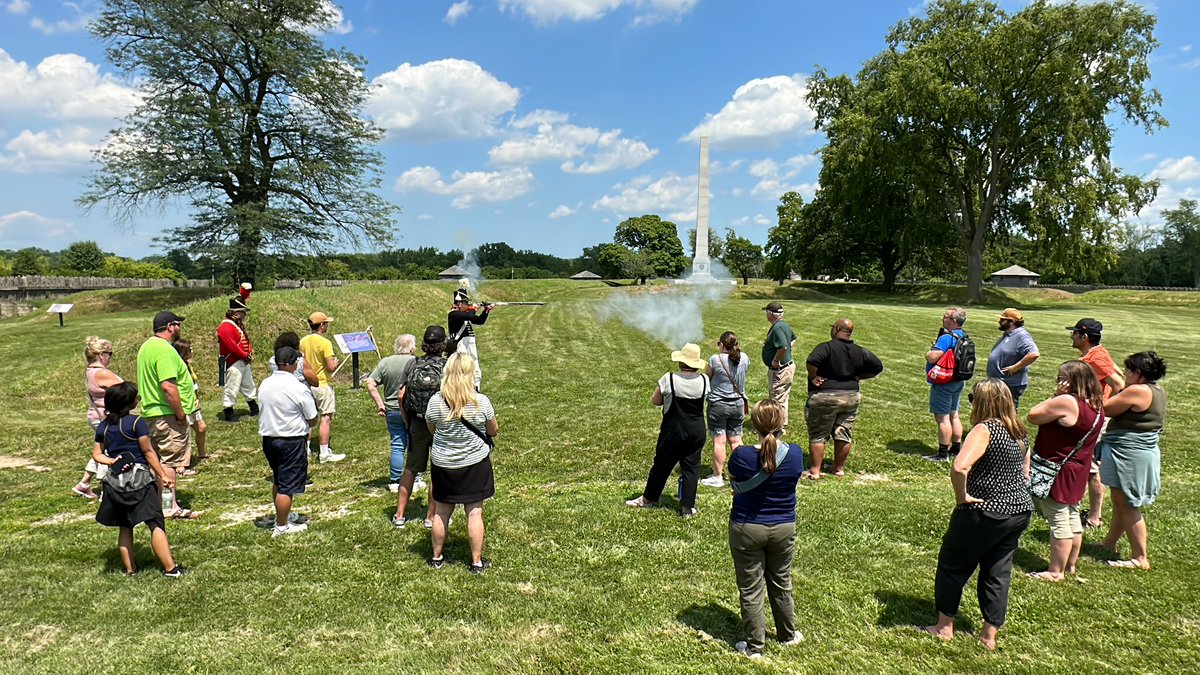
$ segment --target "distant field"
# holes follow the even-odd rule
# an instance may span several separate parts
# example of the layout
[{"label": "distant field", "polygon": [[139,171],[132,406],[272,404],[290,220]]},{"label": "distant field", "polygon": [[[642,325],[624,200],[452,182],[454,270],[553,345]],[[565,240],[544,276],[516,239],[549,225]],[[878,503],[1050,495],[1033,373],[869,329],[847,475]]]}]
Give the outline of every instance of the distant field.
[{"label": "distant field", "polygon": [[[1046,524],[1035,518],[1017,556],[1009,618],[995,655],[965,637],[943,645],[909,628],[933,618],[932,584],[938,546],[954,502],[944,467],[919,461],[936,444],[920,365],[945,304],[964,299],[955,287],[923,287],[892,297],[841,284],[751,285],[702,306],[704,352],[725,329],[739,333],[752,360],[748,393],[765,396],[766,376],[757,356],[767,325],[760,309],[769,298],[782,300],[804,356],[840,315],[856,320],[856,339],[880,355],[888,371],[866,385],[848,477],[801,485],[795,582],[798,627],[808,638],[801,647],[768,646],[768,658],[754,665],[731,651],[741,629],[726,532],[729,492],[701,487],[696,520],[682,521],[671,509],[636,511],[621,504],[641,490],[652,457],[658,414],[648,400],[673,348],[600,312],[614,296],[666,293],[666,287],[611,288],[600,283],[519,281],[484,283],[487,300],[546,300],[544,308],[500,307],[479,332],[485,390],[496,404],[502,432],[495,455],[498,495],[486,508],[488,574],[477,579],[466,572],[465,518],[454,518],[447,569],[428,569],[429,535],[420,525],[395,532],[388,523],[395,499],[386,490],[387,438],[367,394],[350,390],[348,366],[339,377],[333,446],[349,459],[313,468],[314,488],[296,503],[312,519],[309,533],[278,541],[252,523],[269,512],[267,472],[253,422],[219,423],[214,330],[226,307],[224,298],[102,293],[81,294],[65,328],[45,314],[0,321],[0,457],[23,466],[0,469],[0,670],[7,672],[284,672],[540,672],[1187,672],[1200,660],[1200,403],[1200,295],[1105,291],[1073,296],[1021,290],[992,290],[986,307],[970,307],[967,327],[985,353],[996,336],[994,314],[1006,305],[1022,306],[1042,354],[1027,401],[1048,396],[1057,363],[1075,356],[1063,327],[1086,315],[1101,319],[1114,357],[1153,348],[1169,360],[1170,411],[1163,443],[1163,494],[1148,514],[1152,572],[1113,571],[1086,557],[1080,568],[1089,583],[1052,585],[1023,578],[1023,572],[1044,569],[1049,553]],[[200,521],[167,525],[175,555],[195,573],[179,581],[160,578],[144,531],[137,532],[139,562],[151,572],[129,580],[119,575],[114,533],[92,522],[96,505],[69,494],[91,447],[84,412],[82,338],[95,333],[115,341],[114,370],[129,378],[154,311],[167,304],[186,316],[185,333],[195,344],[213,459],[181,487],[182,500],[204,514]],[[445,320],[450,285],[417,282],[254,293],[248,328],[263,359],[279,330],[303,331],[303,316],[318,309],[335,316],[338,331],[372,328],[386,352],[396,335]],[[981,626],[972,586],[964,599],[959,629]],[[805,398],[798,388],[791,401],[798,420]],[[1099,537],[1089,532],[1084,555],[1093,554]],[[423,511],[425,494],[419,493],[410,515]]]}]

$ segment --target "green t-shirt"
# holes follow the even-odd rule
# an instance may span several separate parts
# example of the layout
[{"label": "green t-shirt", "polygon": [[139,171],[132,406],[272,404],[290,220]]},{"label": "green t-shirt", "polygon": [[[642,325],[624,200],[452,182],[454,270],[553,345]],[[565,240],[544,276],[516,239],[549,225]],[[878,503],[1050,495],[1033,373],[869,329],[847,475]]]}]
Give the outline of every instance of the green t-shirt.
[{"label": "green t-shirt", "polygon": [[153,336],[143,343],[138,352],[137,361],[137,379],[138,391],[141,401],[142,416],[148,418],[175,415],[161,388],[161,383],[168,380],[174,380],[179,392],[180,400],[185,413],[190,415],[196,411],[196,398],[195,391],[188,367],[170,342],[157,336]]},{"label": "green t-shirt", "polygon": [[401,354],[386,357],[382,359],[368,377],[379,386],[386,410],[398,410],[400,405],[397,396],[399,390],[405,383],[404,376],[415,357],[413,355]]},{"label": "green t-shirt", "polygon": [[789,325],[782,318],[774,323],[769,331],[763,346],[762,355],[762,360],[767,367],[771,367],[774,356],[778,349],[785,347],[786,351],[780,361],[781,365],[792,361],[792,351],[791,344],[797,338]]}]

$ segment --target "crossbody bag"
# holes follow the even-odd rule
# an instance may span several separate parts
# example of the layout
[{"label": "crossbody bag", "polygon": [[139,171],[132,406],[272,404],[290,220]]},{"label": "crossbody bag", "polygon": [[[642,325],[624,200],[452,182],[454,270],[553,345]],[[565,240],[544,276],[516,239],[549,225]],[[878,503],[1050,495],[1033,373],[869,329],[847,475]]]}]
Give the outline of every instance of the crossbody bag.
[{"label": "crossbody bag", "polygon": [[490,448],[494,448],[494,441],[491,436],[488,435],[476,427],[471,423],[464,418],[466,417],[460,417],[459,422],[465,427],[477,436]]},{"label": "crossbody bag", "polygon": [[[117,458],[117,462],[110,466],[103,479],[106,488],[125,493],[140,491],[155,480],[146,465],[134,462],[128,453],[121,453]],[[101,423],[105,425],[102,447],[107,450],[107,434],[111,426],[107,420]],[[117,428],[119,433],[128,440],[137,441],[136,437],[132,438],[125,433],[118,422]],[[134,428],[137,422],[139,417],[134,420]]]},{"label": "crossbody bag", "polygon": [[[742,494],[751,491],[757,488],[769,478],[771,474],[761,468],[754,476],[744,481],[730,481],[730,486],[735,494]],[[782,464],[789,452],[789,444],[785,443],[781,443],[777,448],[775,457],[777,470]]]},{"label": "crossbody bag", "polygon": [[744,393],[740,389],[725,362],[721,360],[720,355],[717,355],[718,362],[724,372],[729,380],[735,391],[743,400],[744,415],[750,413],[748,399]]},{"label": "crossbody bag", "polygon": [[1028,486],[1032,496],[1042,499],[1048,499],[1054,483],[1065,464],[1078,452],[1091,436],[1098,426],[1101,413],[1097,410],[1092,426],[1062,462],[1046,459],[1035,454],[1031,456]]}]

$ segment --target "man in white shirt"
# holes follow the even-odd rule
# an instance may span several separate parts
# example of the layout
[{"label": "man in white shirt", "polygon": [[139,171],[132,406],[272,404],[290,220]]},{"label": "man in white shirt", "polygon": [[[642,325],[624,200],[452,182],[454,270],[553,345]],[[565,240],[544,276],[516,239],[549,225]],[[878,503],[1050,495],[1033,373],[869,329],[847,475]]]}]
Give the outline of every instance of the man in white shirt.
[{"label": "man in white shirt", "polygon": [[273,537],[305,531],[308,525],[291,513],[293,495],[304,493],[308,466],[307,449],[310,430],[317,420],[317,411],[312,395],[295,376],[299,352],[291,347],[283,345],[273,354],[278,369],[259,386],[258,399],[260,405],[259,432],[262,437],[263,451],[273,474],[273,499],[276,512]]}]

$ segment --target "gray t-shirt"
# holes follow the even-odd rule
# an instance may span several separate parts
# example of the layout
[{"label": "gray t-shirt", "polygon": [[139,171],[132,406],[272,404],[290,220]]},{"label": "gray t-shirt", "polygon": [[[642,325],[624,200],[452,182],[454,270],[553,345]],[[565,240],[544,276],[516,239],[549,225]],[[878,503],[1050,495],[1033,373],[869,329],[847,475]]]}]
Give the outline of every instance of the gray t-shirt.
[{"label": "gray t-shirt", "polygon": [[[426,410],[425,419],[428,424],[435,427],[431,450],[431,459],[434,465],[442,468],[457,469],[469,467],[485,459],[490,451],[489,446],[477,435],[456,419],[449,419],[450,410],[440,392],[432,396]],[[495,418],[495,413],[489,398],[485,394],[477,393],[478,404],[469,404],[464,408],[463,417],[481,432],[486,433],[486,422]]]},{"label": "gray t-shirt", "polygon": [[705,397],[705,392],[709,387],[709,379],[705,374],[698,372],[690,372],[678,371],[665,373],[658,382],[663,398],[662,412],[665,416],[672,403],[672,375],[675,394],[681,398],[698,399]]},{"label": "gray t-shirt", "polygon": [[1028,368],[1024,368],[1020,372],[1006,376],[1001,373],[1001,368],[1010,366],[1018,362],[1028,354],[1039,352],[1031,336],[1024,327],[1020,327],[1001,337],[990,352],[987,365],[987,373],[989,378],[1002,379],[1008,386],[1028,386],[1029,376]]},{"label": "gray t-shirt", "polygon": [[[746,354],[742,353],[736,365],[730,362],[729,355],[717,353],[711,356],[709,360],[709,365],[711,372],[711,388],[707,397],[708,403],[720,403],[741,404],[746,390],[746,380],[749,364],[749,359]],[[730,374],[736,384],[736,390],[730,379]],[[727,368],[729,375],[725,374]]]},{"label": "gray t-shirt", "polygon": [[399,410],[398,392],[405,382],[404,378],[409,364],[416,358],[412,355],[406,354],[398,354],[388,356],[382,359],[368,377],[376,383],[381,389],[380,393],[383,399],[385,410]]}]

